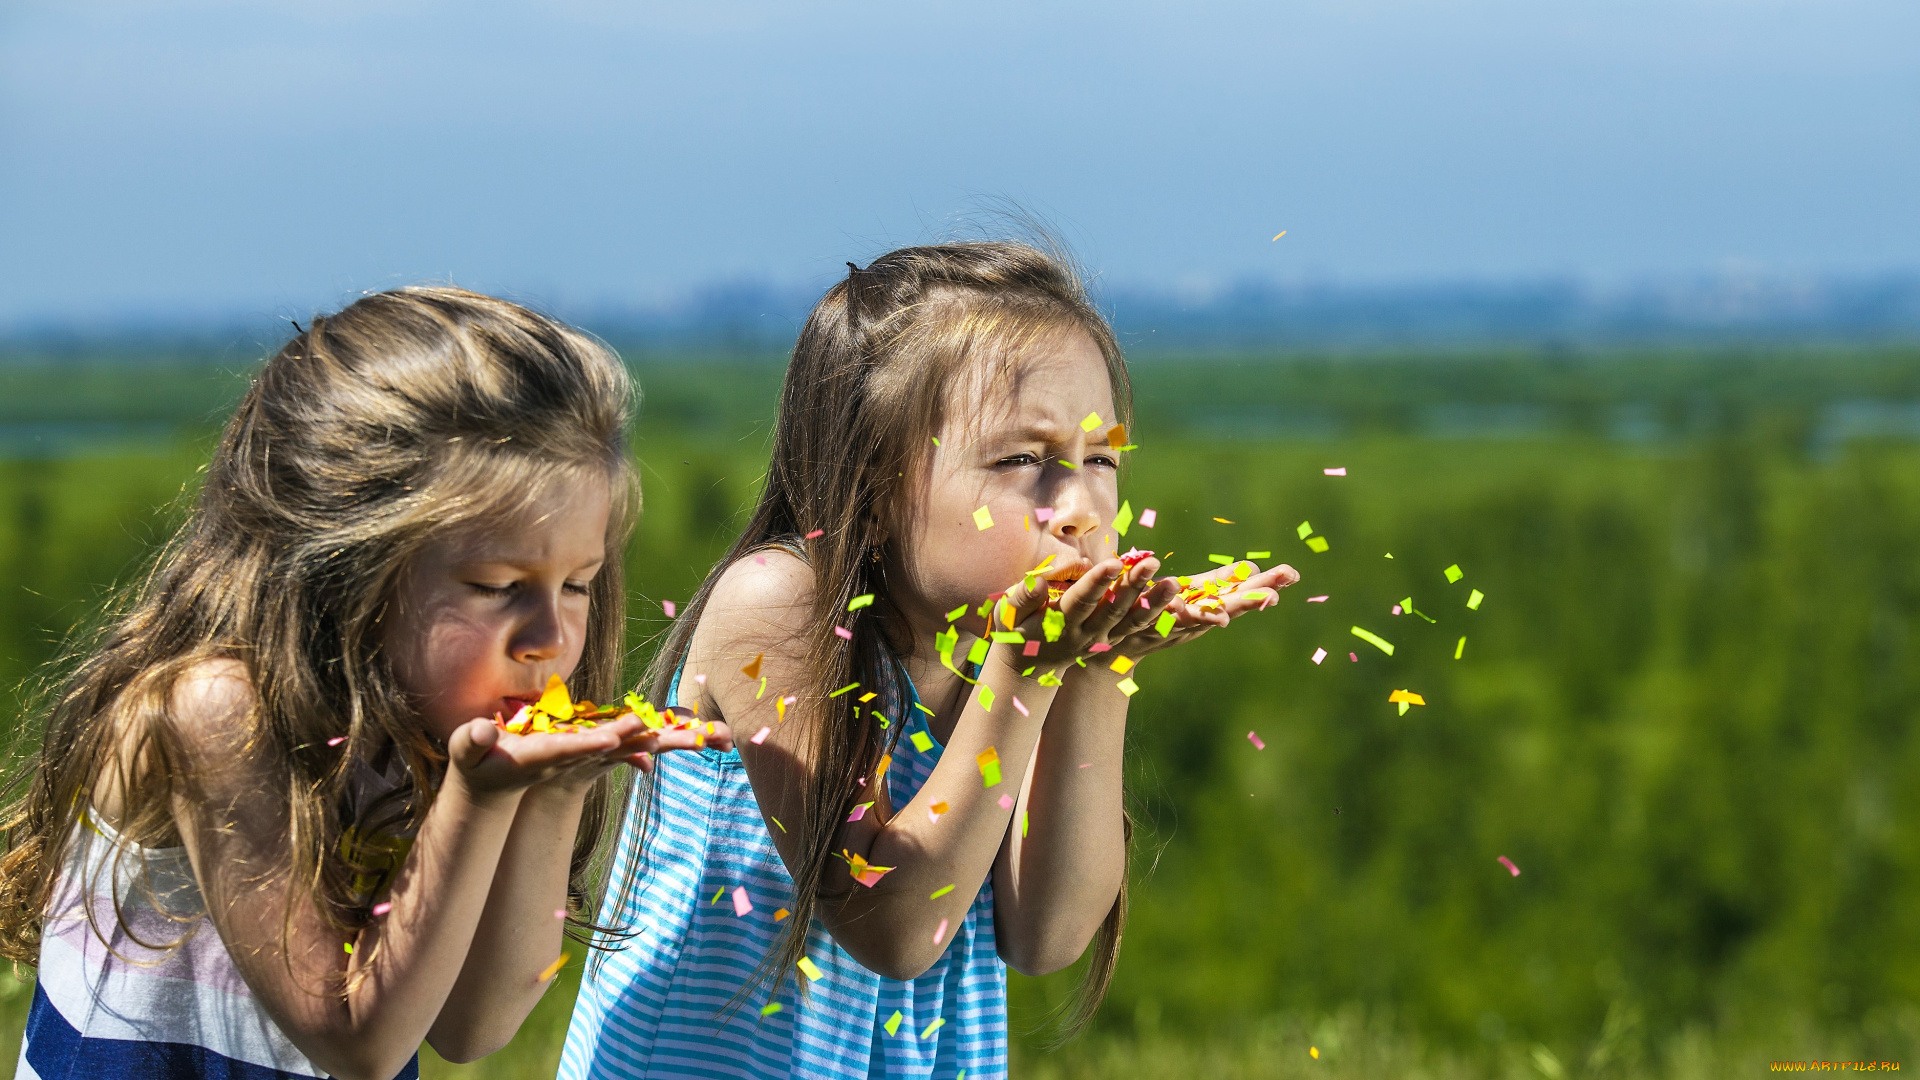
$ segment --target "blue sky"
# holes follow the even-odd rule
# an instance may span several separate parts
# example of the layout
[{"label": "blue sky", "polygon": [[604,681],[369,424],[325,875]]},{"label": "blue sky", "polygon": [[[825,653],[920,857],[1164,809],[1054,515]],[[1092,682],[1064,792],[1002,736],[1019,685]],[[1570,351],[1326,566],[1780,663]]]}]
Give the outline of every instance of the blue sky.
[{"label": "blue sky", "polygon": [[1920,5],[1904,0],[1309,0],[1292,3],[875,3],[379,3],[345,0],[170,3],[15,0],[0,7],[0,325],[48,320],[242,315],[328,307],[361,290],[436,278],[567,307],[645,303],[715,279],[822,282],[883,249],[951,234],[982,197],[1012,199],[1057,225],[1092,268],[1117,282],[1187,286],[1244,277],[1371,282],[1554,275],[1615,279],[1707,273],[1851,274],[1920,267]]}]

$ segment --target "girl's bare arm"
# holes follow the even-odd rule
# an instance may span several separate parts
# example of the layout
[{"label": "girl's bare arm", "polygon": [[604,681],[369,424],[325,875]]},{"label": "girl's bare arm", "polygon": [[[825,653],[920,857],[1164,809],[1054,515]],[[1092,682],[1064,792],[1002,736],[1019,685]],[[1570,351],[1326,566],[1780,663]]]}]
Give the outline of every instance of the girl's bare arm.
[{"label": "girl's bare arm", "polygon": [[525,786],[613,752],[627,733],[613,725],[593,731],[514,741],[483,721],[459,728],[449,746],[452,763],[388,897],[392,909],[353,938],[330,927],[311,900],[305,882],[291,880],[285,805],[265,781],[272,774],[245,737],[252,690],[238,664],[208,665],[182,679],[173,712],[194,790],[175,795],[174,814],[213,922],[253,995],[310,1061],[338,1077],[389,1080],[414,1054],[440,1014],[466,958]]}]

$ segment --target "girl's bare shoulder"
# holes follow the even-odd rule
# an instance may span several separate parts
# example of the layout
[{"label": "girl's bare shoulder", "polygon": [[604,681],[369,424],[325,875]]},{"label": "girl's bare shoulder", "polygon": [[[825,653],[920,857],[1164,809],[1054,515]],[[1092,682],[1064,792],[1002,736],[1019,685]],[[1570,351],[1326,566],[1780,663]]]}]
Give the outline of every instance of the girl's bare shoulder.
[{"label": "girl's bare shoulder", "polygon": [[703,612],[697,637],[728,654],[734,645],[766,640],[769,636],[783,639],[803,629],[810,614],[815,579],[811,567],[802,559],[782,548],[749,554],[728,566],[717,580]]},{"label": "girl's bare shoulder", "polygon": [[245,728],[244,721],[253,707],[255,690],[250,672],[242,662],[234,658],[215,657],[198,661],[184,670],[173,685],[168,714],[173,731],[191,751],[203,749],[219,752],[230,749],[235,736]]}]

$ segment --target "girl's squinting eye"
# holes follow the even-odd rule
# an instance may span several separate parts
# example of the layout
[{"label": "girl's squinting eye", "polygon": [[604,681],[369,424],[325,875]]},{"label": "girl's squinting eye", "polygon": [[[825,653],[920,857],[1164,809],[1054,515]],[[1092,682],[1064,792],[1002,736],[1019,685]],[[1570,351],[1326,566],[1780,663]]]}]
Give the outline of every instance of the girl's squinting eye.
[{"label": "girl's squinting eye", "polygon": [[482,595],[492,597],[502,597],[510,594],[514,589],[517,583],[512,583],[502,586],[498,586],[477,582],[468,582],[469,586]]},{"label": "girl's squinting eye", "polygon": [[1023,452],[999,460],[995,465],[1021,467],[1036,464],[1041,460],[1033,454]]},{"label": "girl's squinting eye", "polygon": [[1112,458],[1106,455],[1095,455],[1087,458],[1087,464],[1113,468],[1117,468],[1117,462]]},{"label": "girl's squinting eye", "polygon": [[564,586],[566,590],[576,595],[580,595],[584,596],[590,594],[590,582],[570,582]]}]

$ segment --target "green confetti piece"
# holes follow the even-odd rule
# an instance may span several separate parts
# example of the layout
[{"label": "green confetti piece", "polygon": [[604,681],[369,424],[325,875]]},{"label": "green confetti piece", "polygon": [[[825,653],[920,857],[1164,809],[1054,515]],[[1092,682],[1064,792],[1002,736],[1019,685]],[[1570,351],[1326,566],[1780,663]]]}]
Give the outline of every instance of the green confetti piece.
[{"label": "green confetti piece", "polygon": [[717,903],[722,895],[724,894],[725,890],[724,886],[719,890],[717,891],[714,897],[710,902],[710,904]]},{"label": "green confetti piece", "polygon": [[1235,561],[1231,556],[1216,554],[1209,554],[1207,557],[1209,561],[1225,566],[1230,565]]},{"label": "green confetti piece", "polygon": [[931,739],[926,732],[915,731],[910,737],[910,741],[916,750],[923,753],[931,751],[933,744]]},{"label": "green confetti piece", "polygon": [[944,619],[950,623],[954,622],[960,617],[964,615],[968,609],[964,604],[948,612]]},{"label": "green confetti piece", "polygon": [[1173,628],[1177,620],[1175,615],[1170,612],[1163,612],[1155,622],[1155,628],[1162,637],[1168,636]]},{"label": "green confetti piece", "polygon": [[1065,618],[1064,613],[1057,609],[1048,609],[1043,613],[1042,626],[1043,636],[1047,642],[1058,641],[1063,634]]},{"label": "green confetti piece", "polygon": [[1120,536],[1125,537],[1134,520],[1134,515],[1130,507],[1130,502],[1124,501],[1111,525]]},{"label": "green confetti piece", "polygon": [[1474,589],[1471,594],[1467,602],[1467,607],[1471,610],[1477,610],[1484,599],[1484,595],[1479,589]]},{"label": "green confetti piece", "polygon": [[1077,470],[1080,466],[1076,463],[1063,458],[1057,459],[1060,466],[1072,470]]},{"label": "green confetti piece", "polygon": [[903,1013],[899,1010],[895,1010],[883,1026],[889,1036],[896,1036],[903,1019]]},{"label": "green confetti piece", "polygon": [[1454,659],[1458,660],[1462,658],[1466,641],[1466,637],[1462,635],[1457,644]]},{"label": "green confetti piece", "polygon": [[916,700],[913,706],[930,717],[935,716],[935,712]]},{"label": "green confetti piece", "polygon": [[846,694],[859,687],[861,683],[855,682],[831,692],[828,696],[832,698]]},{"label": "green confetti piece", "polygon": [[863,594],[858,596],[853,597],[849,602],[846,610],[850,612],[869,606],[873,603],[875,598],[874,594]]},{"label": "green confetti piece", "polygon": [[1308,521],[1301,522],[1296,531],[1300,539],[1304,540],[1313,533],[1313,529]]},{"label": "green confetti piece", "polygon": [[931,437],[932,444],[937,447],[941,446],[940,440],[936,437]]},{"label": "green confetti piece", "polygon": [[995,694],[991,687],[982,684],[980,685],[979,700],[984,711],[991,711],[995,698]]},{"label": "green confetti piece", "polygon": [[1357,625],[1350,628],[1353,635],[1377,647],[1387,655],[1392,656],[1395,650],[1391,643]]},{"label": "green confetti piece", "polygon": [[956,885],[950,884],[937,890],[930,895],[930,900],[935,900],[954,891]]},{"label": "green confetti piece", "polygon": [[1002,773],[996,750],[991,747],[977,756],[977,764],[983,778],[983,787],[990,788],[999,784],[1002,779]]},{"label": "green confetti piece", "polygon": [[1028,812],[1023,809],[1021,817],[1021,835],[1025,838],[1028,834]]},{"label": "green confetti piece", "polygon": [[1325,553],[1329,548],[1329,543],[1324,537],[1318,536],[1307,539],[1306,544],[1313,551],[1317,553]]},{"label": "green confetti piece", "polygon": [[760,1015],[764,1018],[775,1014],[783,1010],[783,1005],[777,1003],[769,1003],[760,1010]]},{"label": "green confetti piece", "polygon": [[936,1031],[945,1024],[945,1017],[935,1019],[919,1036],[923,1040],[929,1037]]},{"label": "green confetti piece", "polygon": [[1446,579],[1449,583],[1458,583],[1465,575],[1457,563],[1446,568],[1444,572]]},{"label": "green confetti piece", "polygon": [[1250,560],[1268,559],[1272,555],[1271,551],[1248,551],[1245,557]]},{"label": "green confetti piece", "polygon": [[990,648],[991,642],[985,638],[975,639],[967,655],[967,661],[972,664],[978,664],[984,661]]},{"label": "green confetti piece", "polygon": [[1026,639],[1022,633],[1015,631],[992,631],[989,636],[992,642],[998,644],[1024,644]]},{"label": "green confetti piece", "polygon": [[776,826],[780,828],[783,833],[787,832],[783,824],[777,818],[770,815],[770,818]]},{"label": "green confetti piece", "polygon": [[1041,675],[1037,681],[1040,686],[1059,686],[1064,684],[1056,672],[1049,672]]}]

